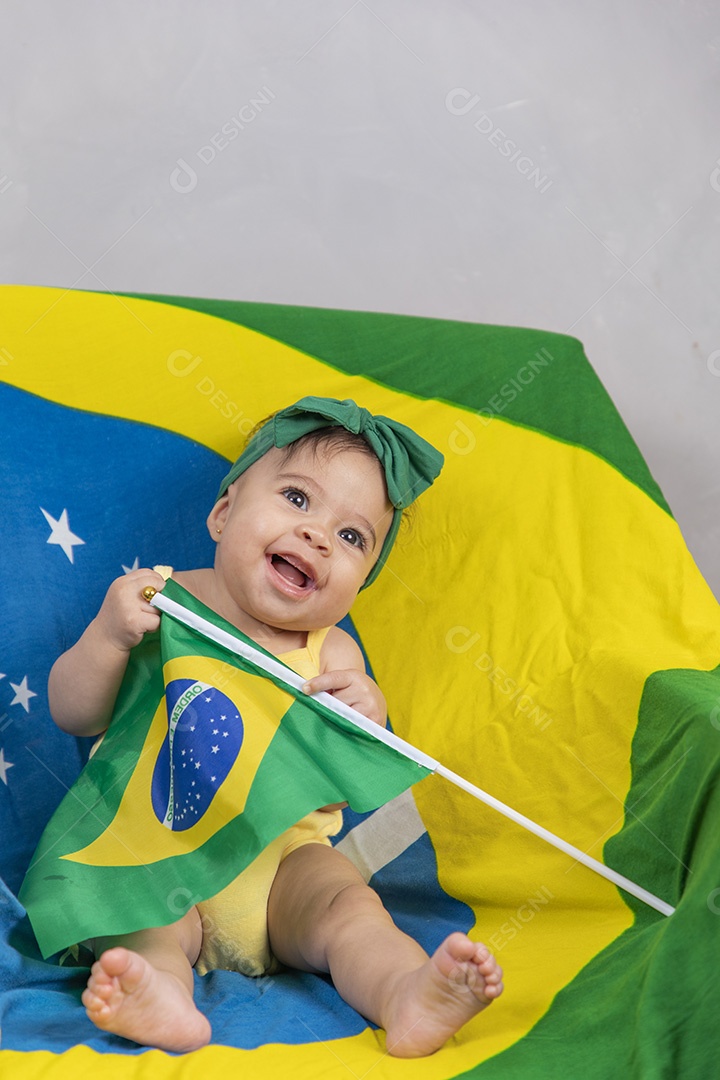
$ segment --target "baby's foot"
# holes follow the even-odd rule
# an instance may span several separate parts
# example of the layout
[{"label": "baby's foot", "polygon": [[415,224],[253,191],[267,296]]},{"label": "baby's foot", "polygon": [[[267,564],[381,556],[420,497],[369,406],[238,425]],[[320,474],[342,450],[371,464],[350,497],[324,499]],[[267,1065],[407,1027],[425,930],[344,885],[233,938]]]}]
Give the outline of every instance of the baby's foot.
[{"label": "baby's foot", "polygon": [[104,952],[94,964],[82,1000],[90,1019],[100,1028],[125,1037],[141,1044],[165,1050],[180,1052],[190,1051],[209,1043],[211,1032],[210,1023],[196,1008],[189,992],[173,974],[155,969],[143,956],[122,947],[115,947]]},{"label": "baby's foot", "polygon": [[436,1051],[471,1018],[498,997],[503,991],[502,970],[485,945],[473,942],[464,934],[456,932],[450,935],[423,966],[398,980],[392,1000],[390,1022],[386,1026],[386,1043],[389,1054],[400,1057],[425,1056]]}]

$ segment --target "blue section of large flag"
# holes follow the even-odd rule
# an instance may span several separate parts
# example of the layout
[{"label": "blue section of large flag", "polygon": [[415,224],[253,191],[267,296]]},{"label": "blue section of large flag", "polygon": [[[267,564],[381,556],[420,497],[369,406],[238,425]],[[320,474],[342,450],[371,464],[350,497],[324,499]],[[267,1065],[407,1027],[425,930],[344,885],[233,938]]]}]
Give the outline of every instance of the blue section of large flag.
[{"label": "blue section of large flag", "polygon": [[[1,833],[0,874],[16,893],[44,825],[77,776],[92,743],[63,734],[52,722],[47,705],[47,678],[56,656],[74,643],[97,612],[110,582],[135,566],[170,563],[179,567],[210,565],[214,550],[203,521],[227,465],[223,458],[188,439],[160,429],[60,406],[5,384],[0,384],[0,503],[8,548],[0,564],[0,591],[5,631],[0,647],[0,810]],[[128,501],[128,485],[138,494]]]}]

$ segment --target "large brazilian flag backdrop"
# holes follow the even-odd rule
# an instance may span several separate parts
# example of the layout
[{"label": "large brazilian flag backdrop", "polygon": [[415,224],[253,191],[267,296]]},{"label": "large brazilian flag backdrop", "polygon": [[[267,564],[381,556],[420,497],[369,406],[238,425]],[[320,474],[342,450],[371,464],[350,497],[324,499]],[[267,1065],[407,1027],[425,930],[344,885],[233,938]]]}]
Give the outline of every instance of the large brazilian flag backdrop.
[{"label": "large brazilian flag backdrop", "polygon": [[[1,454],[4,551],[0,574],[4,635],[0,651],[0,819],[2,870],[0,968],[0,1075],[14,1078],[267,1076],[478,1077],[485,1080],[712,1078],[720,1056],[715,993],[720,957],[720,891],[717,764],[720,735],[720,613],[653,478],[576,340],[559,334],[427,319],[256,304],[7,287],[0,289]],[[339,843],[368,836],[377,855],[368,874],[398,921],[430,949],[454,926],[491,945],[505,969],[507,993],[432,1058],[406,1063],[386,1056],[383,1036],[342,1004],[326,980],[287,972],[263,981],[218,971],[196,980],[197,1001],[212,1021],[215,1044],[180,1059],[95,1031],[78,1000],[87,975],[83,955],[60,966],[42,961],[15,895],[43,828],[87,757],[87,746],[55,730],[47,711],[46,672],[92,618],[111,579],[136,565],[209,563],[213,553],[202,524],[221,477],[251,425],[306,393],[346,398],[412,426],[447,456],[442,478],[425,494],[378,581],[357,599],[351,618],[400,737],[678,907],[667,919],[436,776],[417,784],[394,817],[350,815]]]}]

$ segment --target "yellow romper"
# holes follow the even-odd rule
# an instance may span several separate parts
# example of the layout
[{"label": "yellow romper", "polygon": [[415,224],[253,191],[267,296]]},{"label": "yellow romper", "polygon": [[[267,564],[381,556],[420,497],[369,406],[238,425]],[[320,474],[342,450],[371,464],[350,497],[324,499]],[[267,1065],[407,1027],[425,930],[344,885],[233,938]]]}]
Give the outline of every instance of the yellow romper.
[{"label": "yellow romper", "polygon": [[[318,843],[330,846],[329,837],[337,834],[342,826],[342,810],[316,810],[307,815],[268,845],[245,870],[224,889],[209,900],[196,904],[203,926],[203,939],[200,955],[194,967],[200,975],[217,968],[238,971],[251,977],[277,971],[278,961],[271,955],[267,926],[267,904],[271,888],[280,864],[294,850],[306,844]],[[307,679],[319,673],[320,650],[329,628],[309,632],[305,648],[278,655],[279,659]]]}]

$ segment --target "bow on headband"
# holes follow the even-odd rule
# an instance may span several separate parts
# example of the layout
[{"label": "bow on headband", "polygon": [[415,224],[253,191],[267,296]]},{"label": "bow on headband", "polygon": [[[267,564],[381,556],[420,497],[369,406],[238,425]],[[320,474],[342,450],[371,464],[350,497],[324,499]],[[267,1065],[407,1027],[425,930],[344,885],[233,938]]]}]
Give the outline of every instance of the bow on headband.
[{"label": "bow on headband", "polygon": [[273,447],[284,448],[314,430],[337,426],[364,437],[378,458],[383,469],[390,501],[395,508],[391,525],[376,563],[365,582],[363,589],[374,581],[384,564],[397,536],[402,509],[410,505],[438,476],[444,461],[443,455],[408,427],[385,416],[375,416],[349,399],[342,401],[330,398],[307,397],[276,413],[252,438],[221,484],[217,499],[221,498],[236,479]]}]

